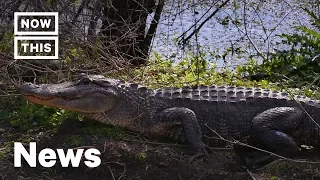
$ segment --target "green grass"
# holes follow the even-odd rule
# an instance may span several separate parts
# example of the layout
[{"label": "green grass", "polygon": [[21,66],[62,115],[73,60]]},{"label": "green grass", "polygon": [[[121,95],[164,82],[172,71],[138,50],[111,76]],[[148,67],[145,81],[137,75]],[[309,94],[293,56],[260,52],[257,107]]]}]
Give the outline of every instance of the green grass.
[{"label": "green grass", "polygon": [[69,144],[71,146],[78,146],[83,144],[84,142],[83,136],[82,138],[80,135],[74,135],[72,136],[68,138],[67,138],[65,142]]},{"label": "green grass", "polygon": [[109,137],[121,140],[124,139],[126,139],[130,136],[123,131],[117,127],[113,126],[104,125],[98,124],[93,124],[83,128],[82,127],[80,131],[85,134],[91,134],[105,137]]}]

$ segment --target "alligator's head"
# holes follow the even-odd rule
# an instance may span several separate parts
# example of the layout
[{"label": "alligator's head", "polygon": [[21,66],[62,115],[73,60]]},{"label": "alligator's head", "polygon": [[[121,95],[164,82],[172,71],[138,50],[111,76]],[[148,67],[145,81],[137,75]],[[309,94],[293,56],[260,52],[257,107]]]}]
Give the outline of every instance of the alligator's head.
[{"label": "alligator's head", "polygon": [[20,92],[30,101],[34,103],[59,108],[67,109],[82,113],[99,113],[104,112],[112,108],[115,104],[117,100],[118,96],[117,86],[120,82],[117,80],[110,79],[106,79],[101,76],[94,77],[87,77],[75,82],[69,82],[58,84],[46,84],[38,85],[30,83],[24,83],[20,88]]}]

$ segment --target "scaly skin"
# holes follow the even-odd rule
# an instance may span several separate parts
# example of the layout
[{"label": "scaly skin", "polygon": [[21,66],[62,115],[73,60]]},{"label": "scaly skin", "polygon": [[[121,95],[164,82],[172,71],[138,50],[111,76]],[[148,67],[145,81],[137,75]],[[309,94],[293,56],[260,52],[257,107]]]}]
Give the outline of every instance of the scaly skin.
[{"label": "scaly skin", "polygon": [[320,119],[320,102],[305,97],[295,96],[296,101],[301,102],[301,106],[295,101],[290,99],[287,93],[272,91],[266,89],[223,86],[203,86],[193,89],[189,87],[180,88],[166,88],[154,90],[132,83],[128,83],[118,80],[105,78],[101,76],[89,76],[78,81],[59,84],[47,84],[37,85],[30,83],[26,83],[21,86],[20,91],[29,101],[39,104],[76,111],[90,118],[106,124],[111,124],[151,136],[162,136],[171,138],[180,142],[187,142],[200,151],[205,152],[206,145],[222,145],[221,141],[214,140],[210,138],[204,138],[203,135],[210,137],[217,137],[217,133],[224,138],[245,142],[287,157],[294,157],[298,151],[297,144],[303,144],[320,147],[320,127],[310,119],[301,107],[305,109],[319,125]]}]

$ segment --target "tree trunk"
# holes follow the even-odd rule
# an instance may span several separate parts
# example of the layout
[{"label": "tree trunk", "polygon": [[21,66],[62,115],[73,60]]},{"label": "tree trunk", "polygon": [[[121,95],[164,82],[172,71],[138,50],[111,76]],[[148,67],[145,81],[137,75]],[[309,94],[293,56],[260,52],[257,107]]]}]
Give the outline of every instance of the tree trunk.
[{"label": "tree trunk", "polygon": [[117,57],[123,58],[127,61],[134,66],[137,66],[145,64],[147,59],[150,45],[151,41],[146,41],[146,20],[149,13],[151,13],[155,6],[154,0],[110,0],[106,5],[103,11],[104,15],[102,23],[101,33],[104,37],[103,40],[106,47],[110,54]]}]

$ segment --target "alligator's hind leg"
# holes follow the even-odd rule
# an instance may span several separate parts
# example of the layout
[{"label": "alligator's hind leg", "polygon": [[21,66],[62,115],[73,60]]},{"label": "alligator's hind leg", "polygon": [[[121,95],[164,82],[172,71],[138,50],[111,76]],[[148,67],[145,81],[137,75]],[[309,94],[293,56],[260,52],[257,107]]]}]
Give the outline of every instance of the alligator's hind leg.
[{"label": "alligator's hind leg", "polygon": [[[270,151],[281,156],[290,158],[296,156],[298,149],[295,140],[289,135],[298,130],[299,126],[302,122],[303,117],[304,113],[300,108],[296,107],[278,107],[267,110],[258,115],[253,119],[252,130],[252,137],[254,140],[254,144],[258,147],[265,150]],[[258,163],[262,163],[269,160],[265,157],[259,159],[261,160],[256,159],[255,162],[251,162],[254,164]]]},{"label": "alligator's hind leg", "polygon": [[[161,131],[166,132],[166,135],[173,139],[178,140],[185,140],[193,147],[198,149],[199,153],[192,157],[191,160],[199,156],[203,155],[207,155],[206,148],[211,149],[203,143],[202,138],[202,133],[198,122],[195,113],[191,110],[187,108],[181,107],[174,107],[163,110],[154,116],[157,128],[155,127],[152,128],[158,129],[161,126]],[[179,126],[179,128],[175,127]]]}]

